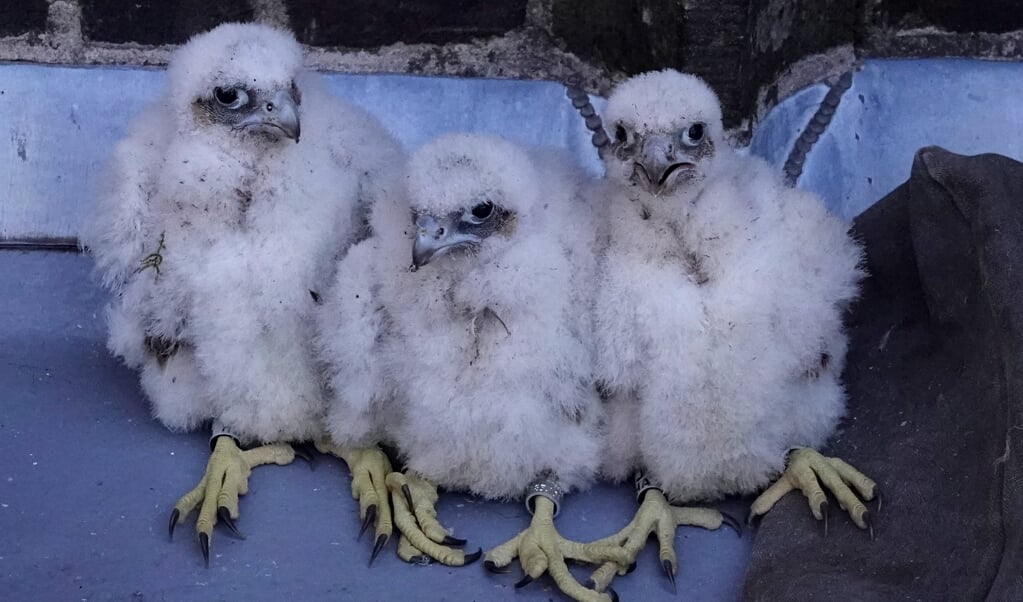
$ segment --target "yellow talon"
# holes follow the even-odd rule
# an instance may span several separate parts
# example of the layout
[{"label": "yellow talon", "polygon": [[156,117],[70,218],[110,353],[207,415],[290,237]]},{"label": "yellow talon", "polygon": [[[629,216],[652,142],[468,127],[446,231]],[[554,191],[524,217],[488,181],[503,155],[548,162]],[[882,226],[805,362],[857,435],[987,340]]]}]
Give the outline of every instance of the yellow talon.
[{"label": "yellow talon", "polygon": [[766,514],[786,493],[798,488],[807,499],[811,512],[818,521],[823,520],[826,526],[828,503],[825,488],[833,494],[842,509],[848,512],[853,521],[862,529],[869,529],[873,534],[872,519],[863,501],[869,501],[875,498],[876,483],[839,458],[826,457],[811,448],[798,448],[790,453],[785,471],[778,480],[764,491],[752,504],[750,510],[750,519]]},{"label": "yellow talon", "polygon": [[465,541],[451,537],[447,530],[437,520],[435,505],[438,499],[436,487],[427,481],[415,475],[392,472],[386,477],[386,482],[394,509],[394,522],[402,536],[399,542],[398,554],[404,561],[414,563],[426,563],[432,559],[449,566],[459,567],[471,564],[480,558],[482,550],[468,554],[456,546],[464,545]]},{"label": "yellow talon", "polygon": [[714,531],[726,523],[723,516],[717,509],[672,506],[659,489],[648,489],[633,520],[620,532],[593,543],[600,543],[621,546],[627,555],[626,563],[605,563],[590,575],[597,591],[605,590],[616,575],[625,574],[653,533],[657,536],[659,547],[659,559],[674,589],[677,558],[674,548],[674,540],[677,526],[695,526]]},{"label": "yellow talon", "polygon": [[574,600],[582,602],[609,602],[616,597],[600,591],[584,587],[574,579],[567,568],[566,559],[572,559],[593,564],[611,562],[626,566],[631,563],[625,549],[606,540],[586,544],[565,540],[553,526],[554,503],[550,499],[540,496],[534,499],[534,513],[530,526],[515,537],[489,551],[486,556],[486,567],[495,572],[509,564],[518,556],[525,576],[515,587],[521,587],[538,578],[545,572],[551,576],[560,590]]},{"label": "yellow talon", "polygon": [[370,562],[376,557],[393,533],[393,521],[386,481],[387,475],[393,471],[391,465],[385,453],[377,447],[357,448],[348,448],[339,446],[329,441],[319,441],[315,444],[320,453],[329,453],[341,459],[347,464],[351,477],[351,495],[359,504],[359,517],[363,521],[359,533],[359,539],[371,523],[375,523],[375,539],[374,550]]},{"label": "yellow talon", "polygon": [[199,508],[196,528],[205,562],[209,566],[209,546],[213,530],[219,519],[238,537],[244,538],[233,522],[239,515],[238,498],[248,491],[248,479],[254,466],[271,463],[286,465],[294,460],[294,452],[290,446],[285,444],[264,445],[250,450],[242,451],[232,437],[222,436],[217,438],[204,474],[198,485],[178,500],[172,511],[169,526],[169,533],[172,538],[176,524],[184,521],[193,510]]}]

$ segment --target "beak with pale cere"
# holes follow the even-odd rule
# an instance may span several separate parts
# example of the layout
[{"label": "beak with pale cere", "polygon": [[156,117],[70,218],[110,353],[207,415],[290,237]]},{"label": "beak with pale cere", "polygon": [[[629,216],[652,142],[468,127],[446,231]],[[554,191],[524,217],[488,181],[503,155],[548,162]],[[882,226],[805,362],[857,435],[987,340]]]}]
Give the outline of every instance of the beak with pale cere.
[{"label": "beak with pale cere", "polygon": [[301,130],[297,107],[298,103],[290,90],[281,90],[275,93],[273,98],[257,107],[251,114],[238,124],[237,128],[255,128],[265,130],[275,130],[285,136],[298,142],[300,137]]},{"label": "beak with pale cere", "polygon": [[670,182],[676,174],[684,176],[695,171],[697,158],[690,155],[688,149],[682,148],[672,136],[662,135],[650,135],[643,142],[640,156],[635,160],[636,169],[644,175],[642,185],[653,195],[671,187]]},{"label": "beak with pale cere", "polygon": [[439,221],[433,216],[424,214],[418,216],[416,220],[416,233],[413,248],[413,255],[412,268],[417,269],[434,259],[456,249],[472,246],[480,243],[480,238],[472,234],[458,231],[458,225],[454,219],[450,218]]}]

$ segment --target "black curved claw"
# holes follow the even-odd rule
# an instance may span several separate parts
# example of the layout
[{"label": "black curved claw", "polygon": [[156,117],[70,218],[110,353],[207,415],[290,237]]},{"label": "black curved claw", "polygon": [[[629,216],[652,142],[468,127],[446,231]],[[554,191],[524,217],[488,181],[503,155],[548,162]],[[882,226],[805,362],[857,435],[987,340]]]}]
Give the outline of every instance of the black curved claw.
[{"label": "black curved claw", "polygon": [[377,506],[374,504],[367,507],[365,518],[363,520],[357,536],[357,541],[359,541],[371,524],[375,521],[377,513]]},{"label": "black curved claw", "polygon": [[829,519],[830,509],[830,505],[826,500],[820,504],[819,509],[822,515],[822,520],[820,523],[822,536],[826,538],[828,534]]},{"label": "black curved claw", "polygon": [[873,517],[869,511],[865,511],[862,518],[868,527],[870,540],[871,542],[875,541],[875,535],[873,521]]},{"label": "black curved claw", "polygon": [[217,513],[219,521],[224,523],[231,532],[238,538],[244,540],[246,538],[237,527],[230,515],[228,508],[220,506]]},{"label": "black curved claw", "polygon": [[754,514],[752,509],[752,507],[747,515],[745,522],[747,526],[754,527],[758,527],[763,515]]},{"label": "black curved claw", "polygon": [[725,512],[721,512],[722,518],[722,523],[726,526],[732,528],[737,534],[741,539],[743,535],[743,529],[741,523],[735,517],[730,514]]},{"label": "black curved claw", "polygon": [[467,542],[467,540],[453,537],[449,535],[445,535],[445,536],[441,543],[445,546],[454,547],[460,547],[464,546]]},{"label": "black curved claw", "polygon": [[402,491],[410,509],[410,510],[414,507],[413,500],[410,490],[407,484],[402,484]]},{"label": "black curved claw", "polygon": [[180,512],[176,507],[171,511],[168,527],[168,532],[169,538],[172,542],[175,528],[177,524],[180,517]]},{"label": "black curved claw", "polygon": [[507,574],[511,572],[511,568],[510,565],[508,566],[499,567],[494,561],[490,560],[485,560],[483,565],[486,570],[491,573],[496,574]]},{"label": "black curved claw", "polygon": [[882,497],[880,491],[875,486],[875,497],[877,504],[876,513],[880,513],[882,506]]},{"label": "black curved claw", "polygon": [[605,592],[610,598],[613,602],[619,602],[620,599],[617,593],[612,587],[608,586],[605,591]]},{"label": "black curved claw", "polygon": [[315,470],[315,455],[314,457],[315,448],[307,443],[301,443],[299,444],[292,444],[292,446],[295,456],[307,462],[311,470]]},{"label": "black curved claw", "polygon": [[387,542],[389,536],[382,534],[377,537],[369,562],[368,566],[372,566],[373,563]]},{"label": "black curved claw", "polygon": [[530,575],[526,574],[518,581],[514,585],[515,589],[520,589],[532,583],[534,579]]},{"label": "black curved claw", "polygon": [[205,533],[199,533],[198,538],[204,560],[205,566],[207,568],[209,568],[210,545],[209,535]]},{"label": "black curved claw", "polygon": [[667,577],[672,586],[673,592],[677,594],[677,589],[675,577],[674,572],[675,568],[670,560],[666,559],[662,561],[662,566]]},{"label": "black curved claw", "polygon": [[630,574],[636,570],[637,566],[637,562],[633,561],[626,569],[625,575],[626,573],[626,575]]},{"label": "black curved claw", "polygon": [[482,548],[478,548],[477,552],[465,555],[462,566],[468,566],[476,562],[482,557],[483,553]]}]

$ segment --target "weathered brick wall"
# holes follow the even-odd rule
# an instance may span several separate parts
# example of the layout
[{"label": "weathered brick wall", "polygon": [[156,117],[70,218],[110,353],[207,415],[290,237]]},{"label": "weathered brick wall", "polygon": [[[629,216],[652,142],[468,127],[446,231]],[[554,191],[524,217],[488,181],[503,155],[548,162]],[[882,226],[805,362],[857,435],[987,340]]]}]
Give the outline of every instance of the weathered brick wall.
[{"label": "weathered brick wall", "polygon": [[556,79],[578,77],[585,88],[602,93],[624,75],[670,66],[705,76],[723,99],[727,126],[738,127],[797,88],[847,70],[860,58],[875,56],[975,56],[1017,59],[1023,57],[1023,13],[1017,0],[725,0],[221,0],[0,0],[0,59],[59,63],[164,64],[172,47],[223,21],[262,21],[288,27],[310,48],[310,61],[316,67],[352,72],[393,72],[438,75]]},{"label": "weathered brick wall", "polygon": [[[481,37],[500,35],[525,25],[526,0],[475,0],[406,2],[398,0],[306,0],[280,3],[287,13],[287,24],[302,42],[310,45],[361,48],[375,47],[401,42],[409,44],[465,42]],[[223,21],[250,21],[257,17],[257,4],[246,0],[177,0],[172,2],[164,0],[79,0],[83,17],[83,33],[91,40],[107,42],[136,42],[144,44],[179,44],[193,34],[210,28]]]},{"label": "weathered brick wall", "polygon": [[148,45],[177,44],[187,40],[193,34],[207,30],[225,21],[252,21],[255,17],[255,11],[249,0],[218,0],[211,2],[204,0],[131,0],[127,2],[119,0],[80,0],[82,33],[87,40],[102,42],[125,43],[131,42]]},{"label": "weathered brick wall", "polygon": [[746,71],[746,101],[758,96],[758,103],[747,106],[750,111],[763,110],[806,83],[847,70],[862,58],[952,56],[1023,60],[1023,7],[1018,0],[804,0],[751,0],[749,65]]},{"label": "weathered brick wall", "polygon": [[1023,29],[1023,5],[1017,0],[888,0],[881,2],[875,1],[867,3],[869,15],[875,23],[882,23],[887,27],[904,30],[915,28],[934,27],[957,33],[1006,33]]},{"label": "weathered brick wall", "polygon": [[630,73],[670,65],[700,74],[713,85],[723,100],[726,124],[735,128],[800,87],[846,72],[861,58],[884,56],[967,56],[1016,60],[1023,58],[1023,6],[1016,0],[730,0],[553,0],[553,33],[565,42],[565,48],[614,72]]},{"label": "weathered brick wall", "polygon": [[0,36],[8,36],[28,32],[40,32],[45,29],[47,17],[48,5],[47,0],[29,0],[17,1],[9,0],[0,3]]},{"label": "weathered brick wall", "polygon": [[741,75],[749,53],[748,13],[750,0],[719,0],[700,2],[677,0],[553,0],[553,33],[565,43],[567,48],[585,58],[598,62],[611,70],[630,74],[669,66],[694,72],[705,78],[717,91],[724,105],[726,124],[735,125],[748,114],[748,104]]},{"label": "weathered brick wall", "polygon": [[526,11],[526,0],[423,0],[415,2],[368,0],[354,0],[342,3],[335,0],[310,0],[291,4],[289,12],[290,26],[304,43],[320,46],[374,47],[400,42],[408,44],[466,42],[482,37],[498,36],[525,25]]},{"label": "weathered brick wall", "polygon": [[[749,17],[750,49],[748,61],[744,70],[744,107],[748,112],[755,113],[773,105],[799,87],[849,69],[857,57],[854,50],[858,28],[857,2],[848,0],[751,0]],[[801,64],[804,58],[811,57],[823,57],[816,64]],[[797,69],[793,77],[783,77],[793,66]]]},{"label": "weathered brick wall", "polygon": [[355,73],[376,72],[563,80],[577,75],[584,86],[594,91],[606,91],[612,80],[609,73],[562,50],[558,41],[549,35],[550,0],[217,0],[0,0],[0,60],[74,64],[165,64],[171,50],[191,36],[226,21],[259,21],[289,28],[310,48],[310,61],[314,67]]},{"label": "weathered brick wall", "polygon": [[861,8],[862,32],[860,47],[866,56],[971,56],[998,59],[1020,59],[1023,55],[1023,4],[1018,0],[866,0]]}]

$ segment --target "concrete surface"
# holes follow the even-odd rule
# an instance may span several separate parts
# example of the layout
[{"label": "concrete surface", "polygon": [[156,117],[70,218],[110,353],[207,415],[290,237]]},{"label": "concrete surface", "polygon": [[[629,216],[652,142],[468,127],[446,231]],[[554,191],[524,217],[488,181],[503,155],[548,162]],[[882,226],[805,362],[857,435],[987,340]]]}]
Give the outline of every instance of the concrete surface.
[{"label": "concrete surface", "polygon": [[[540,601],[563,599],[547,578],[517,591],[512,586],[520,575],[517,564],[510,575],[492,576],[479,564],[459,569],[405,565],[394,553],[394,539],[369,570],[366,566],[372,546],[370,535],[356,543],[359,522],[343,462],[321,456],[312,472],[301,460],[286,467],[261,467],[254,470],[238,523],[247,540],[237,541],[222,527],[214,532],[210,569],[205,569],[191,523],[179,526],[173,542],[167,541],[167,518],[174,502],[200,478],[208,453],[206,434],[173,434],[151,418],[134,374],[108,355],[100,310],[106,298],[88,277],[92,262],[83,255],[0,250],[0,381],[3,385],[0,419],[0,600],[19,601],[365,600]],[[655,544],[645,548],[636,571],[613,584],[624,600],[735,600],[749,552],[751,533],[741,540],[729,529],[713,532],[684,527],[675,538],[680,560],[679,595],[673,595],[658,563]],[[511,537],[529,522],[521,503],[496,504],[455,493],[443,493],[438,509],[441,520],[475,547],[489,548]],[[625,525],[634,507],[632,488],[602,485],[589,492],[566,497],[556,524],[566,536],[593,540]],[[737,501],[720,504],[738,518],[745,517],[746,504]],[[576,576],[586,579],[586,567],[576,567]]]},{"label": "concrete surface", "polygon": [[[90,258],[76,254],[0,251],[0,380],[4,385],[4,409],[0,422],[0,600],[255,600],[298,599],[547,600],[561,597],[547,579],[515,592],[517,574],[492,577],[480,565],[461,568],[405,566],[388,547],[371,571],[365,568],[372,542],[356,542],[357,511],[342,462],[322,457],[315,472],[300,464],[255,470],[238,525],[249,537],[241,542],[219,529],[214,536],[212,566],[205,570],[191,526],[180,526],[174,542],[167,542],[166,521],[173,502],[199,478],[208,453],[205,433],[172,434],[151,418],[135,375],[108,355],[100,310],[107,297],[89,276]],[[89,195],[113,142],[123,133],[128,118],[158,94],[164,77],[158,70],[0,65],[0,182],[0,222],[4,236],[75,236]],[[500,133],[525,143],[569,148],[592,170],[600,169],[587,132],[557,83],[330,75],[329,86],[382,117],[410,149],[441,132],[462,129]],[[752,535],[739,539],[732,533],[683,529],[677,537],[680,592],[701,600],[730,600],[737,597]],[[490,503],[455,493],[445,493],[438,508],[443,521],[473,546],[487,549],[516,534],[529,520],[520,505]],[[585,540],[605,535],[625,525],[635,507],[631,487],[602,486],[567,499],[557,523],[566,535]],[[654,546],[647,548],[636,572],[614,584],[624,599],[675,600],[660,570]],[[723,504],[737,517],[745,516],[746,503],[735,501]]]}]

